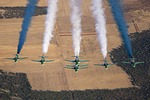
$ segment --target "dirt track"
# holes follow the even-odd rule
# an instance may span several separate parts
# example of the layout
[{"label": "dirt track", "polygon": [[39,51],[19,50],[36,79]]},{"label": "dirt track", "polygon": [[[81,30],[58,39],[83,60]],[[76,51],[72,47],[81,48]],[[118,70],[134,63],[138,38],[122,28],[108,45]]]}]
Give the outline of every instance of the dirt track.
[{"label": "dirt track", "polygon": [[[6,57],[10,57],[11,55],[16,53],[17,43],[18,45],[19,32],[21,28],[22,19],[6,19],[0,20],[0,53],[1,57],[0,64],[0,68],[6,71],[17,72],[23,72],[27,74],[30,83],[33,89],[38,90],[52,90],[56,91],[63,90],[73,90],[96,89],[101,89],[106,88],[110,89],[131,87],[132,86],[130,82],[129,78],[125,72],[121,70],[121,68],[114,66],[106,70],[102,67],[97,68],[93,66],[96,63],[101,63],[102,57],[100,52],[100,48],[97,40],[97,36],[95,32],[93,19],[91,15],[90,8],[90,4],[91,0],[86,0],[86,2],[83,2],[83,18],[82,22],[83,34],[81,45],[81,53],[82,59],[88,59],[90,60],[89,64],[89,68],[84,70],[80,70],[77,75],[73,70],[65,69],[64,70],[64,66],[69,63],[63,61],[66,59],[74,59],[70,56],[74,55],[72,45],[72,39],[70,31],[71,29],[69,19],[69,12],[68,0],[60,0],[59,5],[59,9],[56,26],[55,27],[55,36],[51,42],[47,56],[49,56],[49,59],[53,59],[56,60],[52,63],[47,63],[43,66],[41,66],[37,63],[30,61],[33,59],[40,59],[37,57],[41,55],[41,51],[44,28],[45,15],[43,16],[33,17],[32,24],[31,22],[31,27],[28,33],[27,40],[22,50],[21,54],[30,58],[15,64],[12,62],[5,59]],[[105,5],[106,11],[107,21],[107,26],[108,48],[109,53],[113,48],[115,48],[122,43],[121,42],[118,31],[111,15],[108,5]],[[11,0],[6,0],[0,4],[0,6],[24,6],[26,2],[24,1],[17,1],[20,3],[7,3]],[[131,21],[130,16],[127,15],[126,18],[129,23],[129,32],[136,32]],[[139,22],[139,30],[145,29],[149,28],[148,23]],[[40,1],[40,6],[46,5],[45,1]],[[109,56],[108,58],[110,63]]]}]

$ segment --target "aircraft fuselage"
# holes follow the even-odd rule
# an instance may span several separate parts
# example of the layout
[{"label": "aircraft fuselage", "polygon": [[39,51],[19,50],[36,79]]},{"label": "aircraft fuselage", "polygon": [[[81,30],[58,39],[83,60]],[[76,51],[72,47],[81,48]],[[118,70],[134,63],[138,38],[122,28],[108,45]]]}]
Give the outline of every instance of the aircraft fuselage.
[{"label": "aircraft fuselage", "polygon": [[15,63],[17,63],[19,59],[19,55],[17,53],[14,59]]},{"label": "aircraft fuselage", "polygon": [[18,58],[14,58],[15,63],[17,63],[19,59]]},{"label": "aircraft fuselage", "polygon": [[105,59],[104,64],[105,68],[108,69],[109,64],[108,64],[106,60]]},{"label": "aircraft fuselage", "polygon": [[131,62],[130,62],[133,67],[135,67],[136,63],[134,59],[131,59]]},{"label": "aircraft fuselage", "polygon": [[42,55],[41,61],[41,65],[43,65],[45,61],[45,57],[43,56]]},{"label": "aircraft fuselage", "polygon": [[74,68],[75,72],[77,73],[79,70],[79,65],[75,65]]},{"label": "aircraft fuselage", "polygon": [[75,62],[75,66],[79,66],[80,61],[79,60],[78,56],[76,56]]},{"label": "aircraft fuselage", "polygon": [[105,63],[104,64],[105,68],[107,69],[109,65]]}]

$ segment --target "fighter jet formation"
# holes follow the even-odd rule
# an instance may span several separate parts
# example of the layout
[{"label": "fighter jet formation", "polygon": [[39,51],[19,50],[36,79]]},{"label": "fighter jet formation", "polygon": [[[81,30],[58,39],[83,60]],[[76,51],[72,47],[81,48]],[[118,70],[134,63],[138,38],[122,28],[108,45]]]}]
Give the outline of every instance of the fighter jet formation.
[{"label": "fighter jet formation", "polygon": [[[80,55],[80,51],[81,39],[82,39],[81,35],[82,31],[81,18],[82,13],[81,12],[81,6],[82,0],[70,0],[70,6],[71,12],[70,19],[72,27],[72,35],[74,54],[75,60],[64,60],[69,62],[76,63],[73,65],[66,65],[65,68],[72,69],[74,69],[76,73],[80,70],[78,69],[83,69],[88,68],[88,65],[86,64],[79,64],[82,62],[87,62],[90,60],[79,60]],[[104,63],[102,64],[93,64],[96,66],[104,66],[106,70],[107,68],[115,64],[112,64],[114,63],[109,64],[106,59],[107,55],[107,41],[106,32],[107,34],[106,27],[106,20],[103,5],[103,1],[101,0],[92,0],[92,3],[91,10],[93,14],[93,18],[95,19],[95,29],[98,36],[98,41],[100,45],[101,50],[100,50],[102,54]],[[145,62],[136,62],[134,57],[133,59],[132,48],[131,43],[128,35],[128,31],[126,26],[127,26],[124,18],[123,13],[121,6],[121,0],[108,0],[109,3],[112,11],[112,14],[117,25],[120,35],[125,46],[125,48],[129,57],[130,61],[128,62],[123,61],[122,63],[127,64],[131,64],[132,67],[136,67],[137,64],[142,64]],[[53,33],[54,27],[56,20],[57,7],[58,3],[59,0],[48,0],[48,4],[47,13],[45,20],[45,29],[42,47],[42,55],[40,60],[33,60],[31,61],[38,62],[42,65],[47,62],[52,62],[55,60],[46,60],[47,56],[45,56],[48,51],[48,48],[53,37]],[[5,58],[11,60],[12,60],[16,63],[20,60],[22,60],[28,58],[28,57],[19,58],[19,55],[22,49],[25,42],[27,33],[30,26],[33,14],[37,4],[40,1],[36,0],[29,0],[29,2],[27,4],[26,11],[25,9],[24,19],[22,23],[22,28],[20,32],[20,37],[19,37],[17,53],[15,56],[15,58]]]}]

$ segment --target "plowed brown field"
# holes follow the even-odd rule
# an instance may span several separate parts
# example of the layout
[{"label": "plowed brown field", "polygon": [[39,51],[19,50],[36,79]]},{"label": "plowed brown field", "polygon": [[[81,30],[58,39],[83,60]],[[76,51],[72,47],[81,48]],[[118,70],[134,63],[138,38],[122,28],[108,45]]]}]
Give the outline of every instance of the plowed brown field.
[{"label": "plowed brown field", "polygon": [[[87,63],[89,66],[89,68],[79,71],[77,75],[73,70],[65,69],[64,66],[70,63],[63,61],[66,59],[75,59],[72,57],[74,54],[72,46],[71,28],[69,16],[70,15],[69,0],[60,0],[59,5],[59,10],[57,16],[57,21],[55,26],[54,37],[51,42],[49,49],[49,51],[46,56],[49,56],[49,59],[54,59],[55,61],[51,63],[47,63],[43,66],[30,60],[35,59],[41,59],[37,56],[41,56],[42,47],[42,43],[44,28],[45,15],[33,17],[30,29],[29,29],[26,42],[21,52],[22,56],[28,56],[29,59],[17,62],[17,64],[5,59],[7,57],[13,57],[16,52],[20,29],[21,31],[22,18],[16,19],[0,19],[0,69],[7,71],[16,72],[21,72],[26,73],[33,90],[51,90],[55,91],[66,90],[75,90],[96,89],[110,89],[121,88],[132,87],[129,77],[119,66],[115,66],[111,67],[107,70],[102,67],[95,68],[94,63],[104,63],[100,60],[103,60],[102,56],[100,52],[100,47],[98,43],[97,36],[95,32],[94,23],[93,17],[92,17],[90,8],[91,0],[83,0],[83,4],[82,28],[83,30],[82,35],[81,50],[80,55],[83,56],[79,59],[87,59],[91,61]],[[118,47],[122,43],[120,38],[119,33],[115,24],[111,13],[110,8],[107,2],[105,2],[105,9],[107,24],[108,51],[109,52],[114,48]],[[13,6],[11,7],[20,6],[26,6],[26,0],[0,0],[0,6]],[[126,14],[126,19],[129,25],[129,32],[135,32],[134,26],[133,26],[130,14]],[[142,22],[137,22],[140,30],[148,29],[150,23]],[[41,0],[38,5],[41,6],[47,6],[46,0]],[[110,63],[109,55],[108,60]]]}]

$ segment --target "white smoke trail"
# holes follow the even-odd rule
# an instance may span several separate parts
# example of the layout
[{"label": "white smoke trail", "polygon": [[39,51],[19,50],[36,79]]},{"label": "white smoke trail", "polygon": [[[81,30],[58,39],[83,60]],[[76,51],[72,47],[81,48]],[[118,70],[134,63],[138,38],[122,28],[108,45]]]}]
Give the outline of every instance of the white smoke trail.
[{"label": "white smoke trail", "polygon": [[79,56],[80,50],[81,35],[81,30],[82,32],[81,27],[81,4],[82,0],[70,0],[71,4],[70,3],[71,9],[71,16],[70,20],[71,18],[72,29],[72,33],[73,45],[75,56]]},{"label": "white smoke trail", "polygon": [[104,10],[102,6],[103,4],[102,0],[92,0],[92,9],[93,15],[95,19],[95,27],[96,31],[98,34],[98,39],[101,47],[101,51],[104,59],[106,58],[107,54],[107,45],[106,30],[106,22],[104,12]]},{"label": "white smoke trail", "polygon": [[51,40],[53,36],[52,31],[53,33],[54,27],[54,26],[56,19],[57,6],[58,0],[48,0],[48,6],[46,18],[45,25],[45,31],[43,41],[43,51],[42,49],[43,54],[46,54],[48,52],[48,48]]}]

